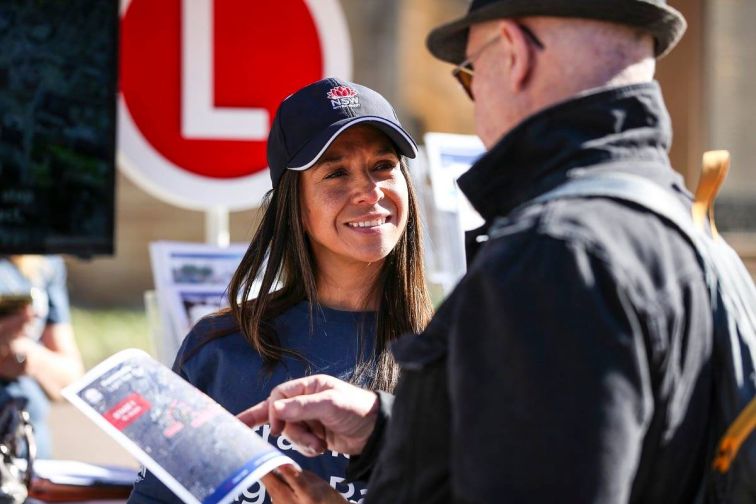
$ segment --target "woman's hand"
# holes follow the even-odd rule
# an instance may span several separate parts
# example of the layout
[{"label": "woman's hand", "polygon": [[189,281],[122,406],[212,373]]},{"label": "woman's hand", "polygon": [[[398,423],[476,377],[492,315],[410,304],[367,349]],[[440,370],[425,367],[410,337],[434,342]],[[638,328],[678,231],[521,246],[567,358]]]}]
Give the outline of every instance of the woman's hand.
[{"label": "woman's hand", "polygon": [[314,474],[308,471],[301,472],[292,466],[285,465],[278,468],[277,473],[270,473],[262,479],[273,504],[343,504],[347,502],[341,495],[326,482]]}]

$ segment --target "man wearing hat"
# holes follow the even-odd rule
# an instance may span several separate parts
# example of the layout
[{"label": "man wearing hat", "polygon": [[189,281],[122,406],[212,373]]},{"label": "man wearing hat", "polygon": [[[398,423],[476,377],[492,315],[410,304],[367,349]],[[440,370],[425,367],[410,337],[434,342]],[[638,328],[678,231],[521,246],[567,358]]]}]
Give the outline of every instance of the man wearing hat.
[{"label": "man wearing hat", "polygon": [[692,248],[670,224],[641,207],[608,198],[536,199],[577,177],[619,173],[635,175],[657,184],[689,206],[690,198],[667,156],[671,140],[670,122],[658,84],[653,81],[656,60],[672,49],[686,29],[683,17],[661,0],[473,0],[465,17],[433,30],[427,44],[433,55],[456,66],[453,73],[474,101],[476,130],[489,151],[458,182],[486,223],[467,273],[422,334],[400,340],[393,351],[403,370],[394,401],[333,380],[304,379],[279,386],[265,404],[254,407],[241,417],[251,423],[269,420],[298,444],[321,450],[347,438],[356,448],[350,469],[355,478],[369,478],[368,502],[686,503],[693,502],[702,481],[710,447],[708,415],[712,382],[711,370],[712,320],[705,279]]}]

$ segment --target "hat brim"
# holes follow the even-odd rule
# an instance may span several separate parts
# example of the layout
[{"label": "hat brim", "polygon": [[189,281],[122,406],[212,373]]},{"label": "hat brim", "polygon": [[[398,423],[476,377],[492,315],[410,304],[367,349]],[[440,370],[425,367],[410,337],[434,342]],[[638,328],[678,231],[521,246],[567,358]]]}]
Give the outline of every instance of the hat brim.
[{"label": "hat brim", "polygon": [[347,129],[358,124],[368,124],[378,129],[389,137],[399,150],[400,154],[409,158],[415,158],[417,154],[417,147],[413,139],[404,129],[385,119],[377,116],[362,116],[340,120],[334,123],[313,138],[296,153],[287,165],[288,170],[303,171],[312,167],[340,134]]},{"label": "hat brim", "polygon": [[466,16],[440,26],[430,32],[426,40],[427,49],[437,58],[453,64],[458,64],[465,60],[469,27],[474,24],[497,19],[533,16],[566,17],[602,20],[636,27],[649,32],[655,39],[655,57],[661,58],[670,52],[682,37],[687,27],[687,23],[681,13],[672,7],[647,0],[637,0],[633,2],[626,2],[625,8],[618,8],[616,4],[602,0],[576,2],[572,0],[559,1],[549,0],[503,0],[470,12]]}]

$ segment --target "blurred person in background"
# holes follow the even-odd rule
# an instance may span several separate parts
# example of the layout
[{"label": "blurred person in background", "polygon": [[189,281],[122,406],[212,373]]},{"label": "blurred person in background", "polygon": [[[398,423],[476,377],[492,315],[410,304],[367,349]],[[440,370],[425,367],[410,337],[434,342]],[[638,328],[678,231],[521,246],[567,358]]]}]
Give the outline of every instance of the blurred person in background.
[{"label": "blurred person in background", "polygon": [[[388,346],[402,334],[421,332],[433,311],[425,285],[418,207],[404,157],[416,157],[416,143],[401,126],[391,105],[377,92],[355,83],[329,78],[308,85],[281,102],[268,137],[268,159],[273,187],[262,204],[263,218],[231,282],[228,297],[230,309],[201,320],[182,343],[173,370],[235,414],[266,398],[275,386],[290,379],[320,373],[335,377],[374,391],[392,392],[399,373]],[[293,450],[289,441],[270,434],[267,426],[258,432],[288,455],[355,502],[364,499],[364,485],[344,482],[347,457],[334,451],[310,459]],[[146,472],[131,494],[130,503],[180,501],[152,473]],[[258,483],[246,491],[240,500],[257,504],[271,500]]]},{"label": "blurred person in background", "polygon": [[[269,421],[272,430],[315,452],[340,446],[351,450],[350,475],[369,480],[367,502],[390,503],[529,503],[672,504],[694,503],[702,488],[715,436],[711,422],[715,359],[712,355],[714,319],[709,287],[693,246],[673,224],[642,206],[598,195],[548,198],[552,190],[568,187],[573,179],[653,184],[689,211],[692,201],[680,175],[670,167],[671,124],[658,83],[653,81],[657,59],[671,50],[685,31],[685,19],[662,0],[473,0],[465,16],[434,30],[426,40],[433,56],[457,66],[452,71],[474,103],[475,129],[489,151],[457,182],[487,224],[476,241],[481,244],[464,276],[421,335],[400,340],[392,347],[402,369],[393,406],[376,394],[328,377],[307,377],[278,386],[269,399],[240,416],[250,424]],[[281,502],[339,501],[337,497],[310,475],[284,468]]]},{"label": "blurred person in background", "polygon": [[0,317],[0,383],[11,396],[26,398],[37,445],[37,457],[49,459],[52,455],[52,447],[47,419],[49,411],[49,400],[60,400],[60,391],[83,373],[83,366],[70,321],[69,299],[67,294],[65,265],[60,257],[52,257],[28,255],[0,256],[0,295],[31,295],[31,304]]}]

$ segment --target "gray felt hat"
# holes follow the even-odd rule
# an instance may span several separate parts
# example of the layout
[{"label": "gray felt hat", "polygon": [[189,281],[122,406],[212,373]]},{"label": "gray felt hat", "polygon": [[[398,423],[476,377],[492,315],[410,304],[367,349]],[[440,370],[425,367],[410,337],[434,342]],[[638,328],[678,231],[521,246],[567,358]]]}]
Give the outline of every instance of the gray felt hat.
[{"label": "gray felt hat", "polygon": [[426,42],[429,50],[435,57],[453,64],[457,64],[464,61],[469,27],[474,24],[497,19],[531,16],[569,17],[609,21],[640,28],[649,32],[655,38],[655,54],[659,58],[667,54],[678,42],[685,32],[687,24],[681,13],[666,4],[666,0],[473,0],[465,16],[436,28],[429,35]]}]

